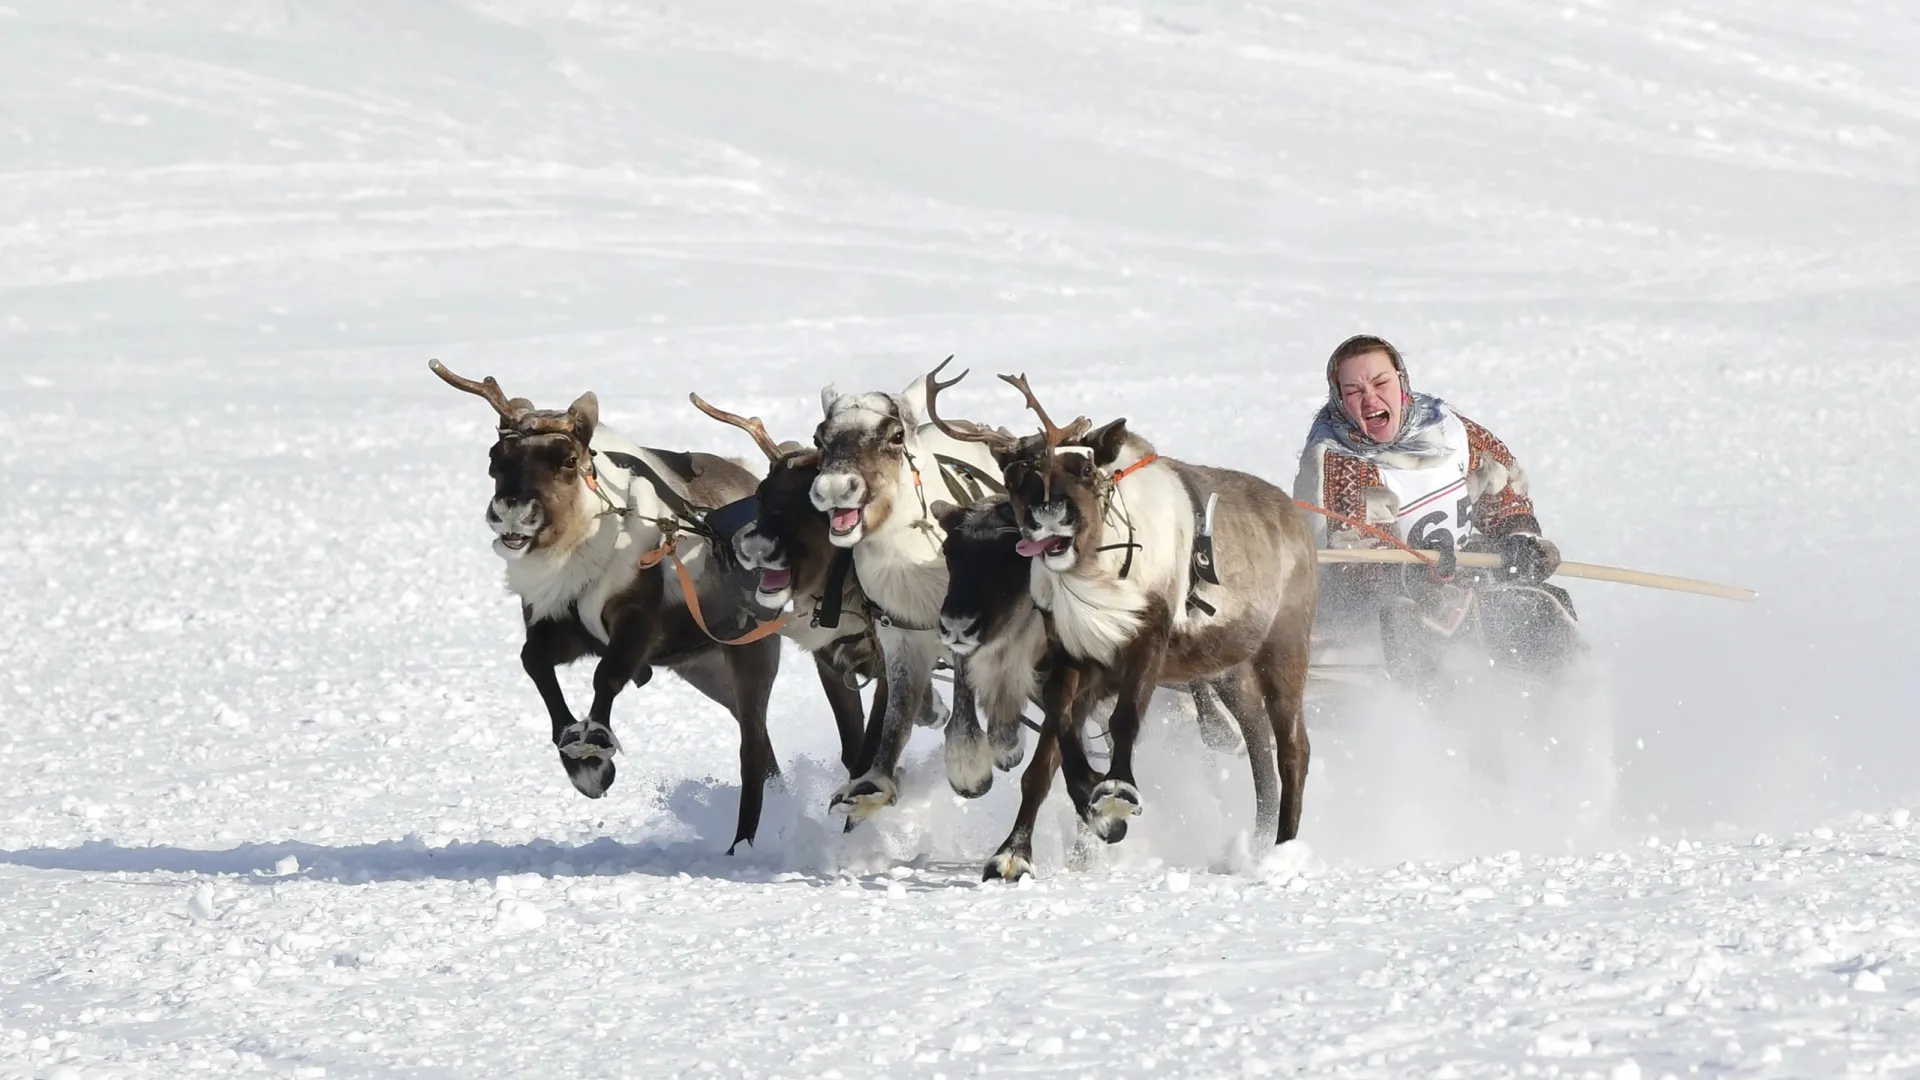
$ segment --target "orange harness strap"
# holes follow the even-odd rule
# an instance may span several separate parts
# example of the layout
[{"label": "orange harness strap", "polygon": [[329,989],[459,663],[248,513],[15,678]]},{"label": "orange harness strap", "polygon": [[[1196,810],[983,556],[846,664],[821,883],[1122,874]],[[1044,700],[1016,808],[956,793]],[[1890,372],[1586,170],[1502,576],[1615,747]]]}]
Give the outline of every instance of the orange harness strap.
[{"label": "orange harness strap", "polygon": [[1159,456],[1156,452],[1147,456],[1132,464],[1114,472],[1111,477],[1111,482],[1116,485],[1128,475],[1153,463],[1158,460]]},{"label": "orange harness strap", "polygon": [[1356,529],[1365,535],[1381,540],[1394,547],[1419,557],[1426,563],[1430,579],[1439,580],[1433,577],[1437,556],[1429,557],[1429,553],[1414,548],[1387,531],[1364,521],[1297,499],[1295,504],[1302,509],[1343,523]]},{"label": "orange harness strap", "polygon": [[696,625],[714,642],[729,646],[741,646],[753,643],[779,631],[786,625],[789,615],[783,614],[769,622],[761,624],[734,639],[721,638],[712,632],[704,618],[694,581],[675,551],[676,537],[669,535],[660,547],[642,554],[637,561],[641,570],[651,569],[665,559],[670,559],[681,583],[684,602]]}]

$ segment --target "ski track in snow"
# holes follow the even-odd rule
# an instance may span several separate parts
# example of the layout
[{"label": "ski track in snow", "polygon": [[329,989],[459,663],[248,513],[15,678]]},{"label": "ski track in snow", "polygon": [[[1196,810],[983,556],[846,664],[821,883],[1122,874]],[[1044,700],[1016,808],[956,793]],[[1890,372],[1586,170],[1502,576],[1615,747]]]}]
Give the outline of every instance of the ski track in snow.
[{"label": "ski track in snow", "polygon": [[[1799,1076],[1920,1072],[1916,884],[1920,689],[1911,543],[1920,483],[1898,455],[1919,390],[1920,22],[1892,0],[1426,5],[1286,2],[672,3],[3,0],[0,4],[0,439],[13,542],[0,548],[0,1078],[514,1076]],[[596,389],[607,421],[654,445],[752,451],[685,404],[688,389],[804,439],[822,386],[897,388],[950,352],[975,370],[953,407],[996,424],[1024,422],[992,372],[1027,370],[1044,400],[1097,418],[1124,413],[1165,452],[1290,480],[1330,347],[1361,329],[1401,343],[1416,376],[1515,447],[1566,557],[1739,582],[1762,590],[1754,606],[1576,583],[1597,677],[1531,719],[1489,692],[1473,719],[1427,714],[1389,693],[1316,712],[1302,843],[1251,854],[1245,762],[1203,750],[1179,706],[1158,704],[1140,751],[1145,810],[1125,843],[1077,858],[1063,798],[1042,813],[1036,882],[977,885],[1018,798],[1010,776],[974,803],[947,793],[933,734],[915,734],[900,805],[847,836],[824,811],[841,770],[810,665],[789,650],[770,719],[783,770],[752,852],[726,858],[738,793],[731,721],[672,677],[620,698],[621,778],[606,800],[578,798],[557,766],[482,519],[488,415],[425,372],[428,355],[547,404]],[[562,674],[578,710],[589,692],[583,668]]]}]

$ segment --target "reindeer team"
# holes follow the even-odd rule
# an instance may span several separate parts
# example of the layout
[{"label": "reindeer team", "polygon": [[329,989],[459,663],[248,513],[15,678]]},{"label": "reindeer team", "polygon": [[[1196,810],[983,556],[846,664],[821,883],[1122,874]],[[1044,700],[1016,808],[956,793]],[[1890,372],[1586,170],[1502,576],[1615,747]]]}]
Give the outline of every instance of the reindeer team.
[{"label": "reindeer team", "polygon": [[[432,370],[452,386],[484,398],[499,416],[486,518],[526,622],[521,662],[549,711],[555,748],[575,788],[600,798],[615,780],[614,697],[664,666],[731,713],[740,727],[741,796],[734,845],[754,841],[766,782],[779,773],[765,719],[785,637],[813,658],[839,733],[848,780],[830,799],[850,828],[897,801],[899,761],[915,726],[944,726],[944,765],[953,791],[974,798],[1026,760],[1015,827],[983,871],[988,879],[1031,875],[1034,821],[1059,770],[1080,821],[1099,840],[1119,842],[1144,804],[1134,771],[1135,746],[1151,696],[1161,686],[1193,694],[1202,737],[1215,748],[1245,742],[1256,799],[1256,832],[1282,844],[1298,835],[1309,751],[1302,713],[1318,578],[1309,526],[1287,492],[1249,473],[1164,458],[1123,419],[1055,425],[1023,377],[1003,375],[1040,422],[1032,435],[940,416],[943,363],[901,392],[824,390],[811,446],[775,442],[759,419],[736,416],[690,395],[701,412],[746,431],[769,461],[763,476],[722,455],[651,450],[601,423],[591,392],[559,412],[507,397],[493,378],[467,380],[433,360]],[[561,692],[556,668],[595,656],[590,709],[577,720]],[[1095,770],[1083,739],[1104,705],[1112,754],[1105,774]],[[943,711],[932,687],[942,664],[954,669],[950,706]],[[1029,702],[1043,712],[1029,760],[1022,733]],[[871,715],[862,714],[861,682],[874,684]]]}]

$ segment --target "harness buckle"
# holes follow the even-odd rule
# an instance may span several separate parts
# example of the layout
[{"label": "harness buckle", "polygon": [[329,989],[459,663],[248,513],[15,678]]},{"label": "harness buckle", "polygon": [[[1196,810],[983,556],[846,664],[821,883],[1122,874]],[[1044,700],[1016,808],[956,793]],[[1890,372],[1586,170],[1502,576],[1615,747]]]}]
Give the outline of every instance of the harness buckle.
[{"label": "harness buckle", "polygon": [[1218,492],[1209,494],[1205,507],[1198,517],[1194,543],[1193,562],[1195,576],[1213,585],[1221,584],[1217,571],[1213,543],[1214,515],[1217,504]]}]

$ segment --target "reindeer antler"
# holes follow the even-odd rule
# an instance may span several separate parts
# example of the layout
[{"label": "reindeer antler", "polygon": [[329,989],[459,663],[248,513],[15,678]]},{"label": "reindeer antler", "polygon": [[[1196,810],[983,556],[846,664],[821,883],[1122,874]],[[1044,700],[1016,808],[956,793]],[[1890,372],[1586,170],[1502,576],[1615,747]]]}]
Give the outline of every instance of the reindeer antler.
[{"label": "reindeer antler", "polygon": [[528,409],[508,400],[502,389],[492,375],[478,381],[459,376],[452,372],[437,359],[430,359],[429,368],[444,381],[459,390],[482,397],[491,405],[504,421],[511,423],[518,421]]},{"label": "reindeer antler", "polygon": [[696,393],[689,393],[690,401],[705,414],[724,423],[741,428],[750,434],[761,451],[766,454],[770,462],[777,462],[783,456],[779,446],[768,433],[761,419],[757,416],[746,418],[715,408],[705,401]]},{"label": "reindeer antler", "polygon": [[982,443],[1001,450],[1011,448],[1017,441],[1006,434],[968,421],[947,421],[938,415],[935,404],[939,392],[956,384],[963,379],[971,370],[964,371],[950,380],[940,381],[938,375],[954,357],[950,355],[928,374],[926,405],[929,420],[942,432],[956,441]]},{"label": "reindeer antler", "polygon": [[1003,373],[999,378],[1021,391],[1029,408],[1036,413],[1043,426],[1043,432],[1049,452],[1066,442],[1084,436],[1092,422],[1085,416],[1079,417],[1064,427],[1056,427],[1031,390],[1025,374],[1017,377]]}]

